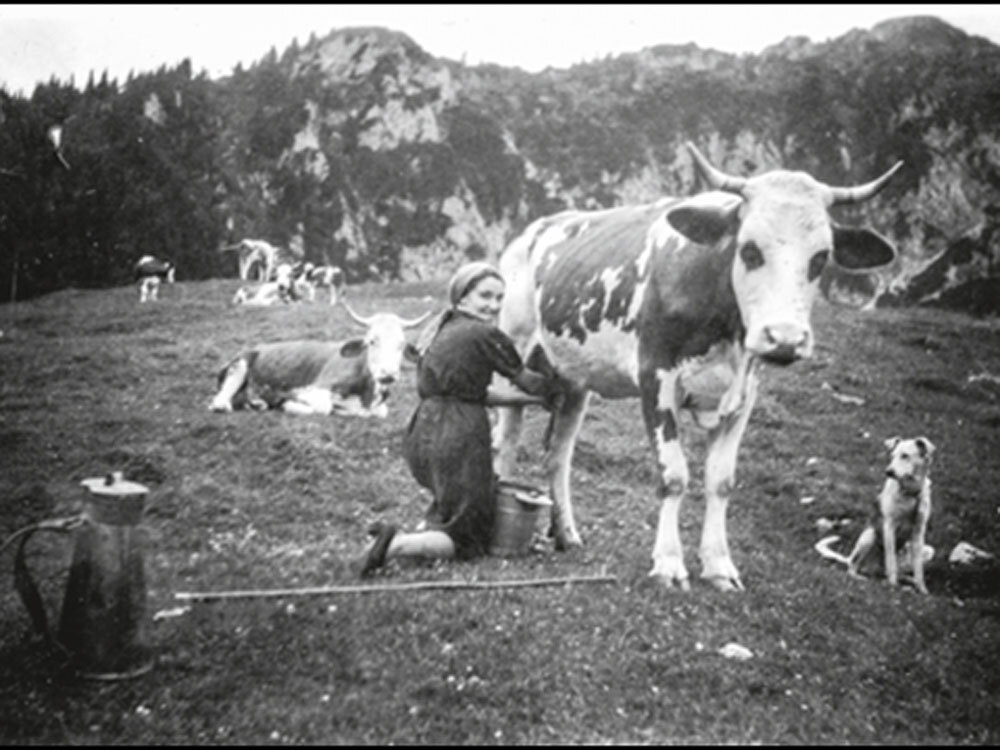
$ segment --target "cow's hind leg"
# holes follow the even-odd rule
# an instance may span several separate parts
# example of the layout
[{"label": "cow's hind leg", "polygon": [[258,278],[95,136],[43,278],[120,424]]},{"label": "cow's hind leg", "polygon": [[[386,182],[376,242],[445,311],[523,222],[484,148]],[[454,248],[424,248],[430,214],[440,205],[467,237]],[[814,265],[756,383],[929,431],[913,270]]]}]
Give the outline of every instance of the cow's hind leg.
[{"label": "cow's hind leg", "polygon": [[565,397],[553,417],[550,442],[545,461],[553,498],[550,534],[554,536],[556,549],[561,550],[582,546],[582,541],[576,528],[572,507],[570,491],[570,470],[576,439],[583,421],[589,397],[589,391],[570,389],[565,392]]},{"label": "cow's hind leg", "polygon": [[640,385],[643,415],[649,437],[655,451],[660,474],[659,496],[661,504],[653,552],[653,567],[649,574],[668,588],[677,586],[686,592],[690,587],[688,573],[683,560],[683,550],[679,532],[679,513],[688,488],[689,476],[687,463],[680,440],[676,406],[676,375],[661,373],[657,378],[641,378]]},{"label": "cow's hind leg", "polygon": [[223,372],[220,378],[219,388],[210,405],[210,410],[220,412],[233,411],[233,400],[236,395],[245,388],[249,369],[246,358],[241,356],[232,362]]}]

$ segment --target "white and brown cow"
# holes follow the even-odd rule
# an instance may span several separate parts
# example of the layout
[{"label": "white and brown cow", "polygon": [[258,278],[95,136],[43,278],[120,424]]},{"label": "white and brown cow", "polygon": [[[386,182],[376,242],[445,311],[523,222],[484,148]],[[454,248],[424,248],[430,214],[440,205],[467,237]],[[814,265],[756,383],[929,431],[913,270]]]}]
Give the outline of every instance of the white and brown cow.
[{"label": "white and brown cow", "polygon": [[274,280],[277,268],[283,263],[292,264],[297,263],[301,255],[275,246],[263,240],[251,239],[243,239],[238,243],[220,248],[220,252],[230,252],[234,251],[238,253],[238,268],[239,278],[245,281],[255,280],[265,282]]},{"label": "white and brown cow", "polygon": [[307,294],[311,302],[315,300],[316,290],[322,288],[328,288],[330,293],[329,300],[330,305],[336,305],[346,280],[343,271],[339,266],[331,265],[316,266],[308,262],[303,267],[301,277],[306,284]]},{"label": "white and brown cow", "polygon": [[239,288],[232,299],[233,305],[268,306],[298,301],[301,297],[301,291],[297,289],[297,282],[294,272],[294,268],[291,264],[283,263],[275,268],[274,280],[264,282],[255,286],[244,286]]},{"label": "white and brown cow", "polygon": [[403,359],[416,360],[416,350],[405,340],[405,330],[418,326],[426,320],[430,312],[414,320],[406,320],[393,313],[378,313],[364,318],[343,305],[354,321],[366,329],[363,337],[334,342],[302,340],[276,342],[257,345],[240,353],[220,371],[218,378],[219,389],[210,405],[210,410],[224,412],[245,406],[257,409],[273,408],[296,414],[344,414],[385,417],[390,386],[398,380]]},{"label": "white and brown cow", "polygon": [[[552,528],[558,549],[580,545],[570,500],[569,467],[590,391],[611,399],[640,396],[645,428],[657,456],[661,505],[650,574],[667,586],[689,587],[677,520],[690,477],[679,437],[679,411],[688,410],[708,433],[705,479],[706,508],[700,548],[701,576],[723,590],[743,588],[728,546],[725,515],[734,484],[737,453],[756,395],[760,362],[788,363],[811,355],[815,343],[809,314],[825,275],[846,271],[860,273],[892,262],[897,253],[890,243],[871,230],[839,226],[828,216],[828,207],[866,200],[877,193],[902,164],[898,164],[872,183],[852,188],[830,187],[801,172],[779,170],[749,178],[731,177],[717,170],[689,143],[696,169],[715,191],[688,198],[666,198],[650,204],[596,211],[568,211],[535,222],[503,252],[498,265],[508,285],[499,321],[526,358],[546,359],[563,382],[566,396],[554,415],[546,467],[553,495]],[[502,408],[496,429],[496,469],[501,478],[511,476],[522,418],[520,408]]]},{"label": "white and brown cow", "polygon": [[144,255],[135,263],[135,278],[138,285],[140,303],[158,300],[159,287],[162,282],[174,283],[175,268],[172,262],[160,260],[150,255]]}]

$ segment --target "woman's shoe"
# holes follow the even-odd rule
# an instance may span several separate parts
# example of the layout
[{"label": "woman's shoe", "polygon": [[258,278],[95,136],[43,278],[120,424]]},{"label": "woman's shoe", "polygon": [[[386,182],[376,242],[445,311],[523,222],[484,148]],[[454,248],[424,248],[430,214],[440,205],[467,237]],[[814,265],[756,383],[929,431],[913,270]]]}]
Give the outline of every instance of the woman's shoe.
[{"label": "woman's shoe", "polygon": [[379,568],[384,566],[386,561],[386,556],[389,546],[397,531],[397,527],[390,524],[385,524],[379,531],[377,536],[372,546],[367,554],[363,565],[360,572],[361,577],[366,577]]}]

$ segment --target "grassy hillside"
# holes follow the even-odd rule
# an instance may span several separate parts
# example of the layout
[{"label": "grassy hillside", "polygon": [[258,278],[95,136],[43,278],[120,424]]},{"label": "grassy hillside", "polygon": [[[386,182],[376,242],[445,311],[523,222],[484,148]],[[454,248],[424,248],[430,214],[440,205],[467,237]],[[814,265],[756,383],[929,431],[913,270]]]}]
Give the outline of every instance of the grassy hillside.
[{"label": "grassy hillside", "polygon": [[[480,580],[611,574],[617,582],[548,588],[360,594],[196,604],[184,615],[151,622],[150,636],[158,664],[149,675],[123,683],[79,682],[67,675],[34,638],[8,572],[0,589],[0,739],[5,743],[681,743],[811,743],[990,744],[999,742],[1000,567],[958,569],[946,558],[959,540],[1000,553],[1000,384],[974,375],[1000,375],[1000,322],[924,310],[851,311],[818,304],[814,317],[820,342],[815,360],[767,372],[743,447],[729,517],[732,552],[748,590],[726,596],[695,580],[689,593],[659,591],[647,579],[657,513],[655,472],[636,401],[595,401],[583,428],[572,475],[584,549],[564,554],[548,549],[524,558],[392,569],[386,580]],[[33,521],[70,514],[81,507],[81,479],[117,470],[150,488],[143,529],[150,614],[177,606],[174,592],[358,583],[353,571],[371,521],[389,518],[414,526],[428,504],[401,456],[401,436],[416,399],[408,366],[385,421],[298,417],[276,413],[209,413],[217,370],[244,344],[268,338],[346,336],[352,327],[345,311],[320,304],[257,310],[227,305],[238,281],[185,282],[163,288],[161,302],[139,306],[132,286],[101,292],[66,290],[0,311],[0,540]],[[938,446],[929,541],[938,551],[928,568],[929,596],[848,575],[813,552],[819,518],[851,520],[844,533],[857,532],[882,481],[885,437],[927,435]],[[350,286],[348,300],[362,314],[387,308],[414,317],[443,299],[443,286]],[[29,560],[54,614],[60,608],[71,546],[65,539],[36,537]],[[688,566],[696,576],[703,439],[691,438],[693,492],[681,515]],[[519,465],[525,478],[539,478],[544,413],[531,414]],[[717,653],[729,641],[749,647],[754,658],[735,662]],[[13,553],[6,549],[0,567],[10,572]]]}]

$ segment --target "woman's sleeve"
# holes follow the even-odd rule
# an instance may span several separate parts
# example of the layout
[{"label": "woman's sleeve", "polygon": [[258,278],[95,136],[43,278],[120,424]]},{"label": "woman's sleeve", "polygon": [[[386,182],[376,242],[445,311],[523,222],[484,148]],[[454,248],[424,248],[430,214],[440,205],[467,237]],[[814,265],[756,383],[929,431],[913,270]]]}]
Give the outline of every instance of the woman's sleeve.
[{"label": "woman's sleeve", "polygon": [[492,369],[509,379],[513,379],[520,373],[524,366],[522,359],[511,339],[499,328],[491,327],[481,341],[481,353],[491,365]]}]

